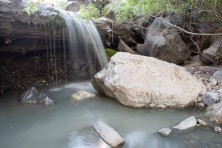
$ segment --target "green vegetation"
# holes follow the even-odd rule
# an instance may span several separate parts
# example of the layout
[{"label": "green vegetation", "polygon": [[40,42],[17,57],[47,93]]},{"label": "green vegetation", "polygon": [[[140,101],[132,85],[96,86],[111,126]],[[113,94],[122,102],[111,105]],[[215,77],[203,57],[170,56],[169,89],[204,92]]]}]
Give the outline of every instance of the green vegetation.
[{"label": "green vegetation", "polygon": [[128,22],[133,20],[136,16],[145,16],[149,15],[160,16],[167,13],[184,14],[182,15],[189,13],[189,10],[195,9],[199,11],[199,12],[203,12],[207,13],[208,17],[210,15],[221,19],[222,15],[221,11],[222,9],[222,1],[220,0],[203,0],[199,1],[191,0],[187,0],[186,2],[182,2],[177,0],[127,0],[123,1],[117,0],[113,0],[106,8],[116,13],[117,21],[121,22],[126,21]]},{"label": "green vegetation", "polygon": [[[82,7],[80,13],[84,19],[95,19],[102,16],[106,16],[111,11],[115,13],[116,19],[119,22],[133,22],[135,18],[143,16],[144,17],[151,16],[149,15],[156,16],[160,16],[171,13],[186,15],[193,15],[189,13],[192,11],[190,10],[194,10],[194,9],[198,11],[198,13],[203,13],[203,14],[199,16],[201,21],[202,20],[206,21],[207,20],[212,21],[212,17],[214,21],[222,21],[222,1],[220,0],[187,0],[186,2],[175,0],[109,0],[109,4],[104,7],[100,10],[93,5],[92,4],[88,5],[90,6]],[[92,0],[95,1],[100,1],[105,3],[106,0]]]},{"label": "green vegetation", "polygon": [[95,19],[100,17],[99,9],[94,6],[93,4],[90,4],[86,6],[82,6],[79,12],[81,18],[85,19],[86,20],[95,20]]},{"label": "green vegetation", "polygon": [[65,9],[66,1],[67,0],[47,0],[47,3],[46,1],[46,0],[29,0],[29,1],[25,8],[24,7],[24,11],[29,15],[32,15],[30,14],[35,13],[39,11],[39,7],[43,4],[46,3],[46,4],[50,4],[58,8],[63,10]]},{"label": "green vegetation", "polygon": [[30,0],[24,9],[25,12],[29,15],[33,13],[36,13],[39,9],[40,2],[39,4],[39,2],[35,2],[31,0]]},{"label": "green vegetation", "polygon": [[110,48],[107,48],[105,49],[108,60],[109,59],[115,54],[116,54],[117,51]]}]

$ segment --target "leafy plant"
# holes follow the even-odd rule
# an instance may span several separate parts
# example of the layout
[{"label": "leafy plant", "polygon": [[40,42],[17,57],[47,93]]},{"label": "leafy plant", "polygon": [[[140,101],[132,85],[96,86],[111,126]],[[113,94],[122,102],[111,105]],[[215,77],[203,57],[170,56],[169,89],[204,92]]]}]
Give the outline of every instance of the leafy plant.
[{"label": "leafy plant", "polygon": [[39,10],[40,0],[36,2],[34,2],[31,0],[30,0],[24,9],[25,12],[29,15],[32,13],[34,13],[38,11]]},{"label": "leafy plant", "polygon": [[82,6],[80,10],[79,11],[80,16],[84,19],[87,20],[94,20],[99,17],[100,17],[99,9],[94,6],[93,4],[90,4],[86,6]]},{"label": "leafy plant", "polygon": [[204,11],[208,13],[209,14],[214,15],[214,18],[221,19],[222,21],[222,11],[221,13],[222,7],[222,1],[220,0],[203,0],[199,1],[189,0],[184,1],[172,0],[112,0],[109,5],[107,5],[105,9],[112,11],[116,14],[117,21],[122,22],[126,22],[133,21],[133,20],[136,16],[157,15],[161,15],[167,13],[183,14],[184,12],[188,10],[195,9],[199,11]]}]

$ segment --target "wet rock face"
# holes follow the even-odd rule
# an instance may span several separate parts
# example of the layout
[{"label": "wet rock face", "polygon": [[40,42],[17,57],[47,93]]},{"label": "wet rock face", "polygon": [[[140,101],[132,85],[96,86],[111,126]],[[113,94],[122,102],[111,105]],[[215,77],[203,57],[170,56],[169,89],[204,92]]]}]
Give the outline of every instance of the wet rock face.
[{"label": "wet rock face", "polygon": [[179,66],[162,61],[151,57],[147,57],[128,53],[118,52],[111,59],[108,65],[94,76],[92,83],[94,87],[98,92],[115,99],[122,104],[128,106],[137,108],[150,107],[158,107],[156,108],[169,107],[182,108],[190,105],[196,101],[201,91],[205,88],[202,82],[193,77],[186,69]]},{"label": "wet rock face", "polygon": [[21,98],[21,102],[23,103],[34,104],[39,104],[37,103],[44,104],[45,106],[49,106],[55,104],[55,100],[51,99],[50,97],[43,93],[41,92],[40,94],[38,91],[35,87],[32,87],[28,89],[22,94]]}]

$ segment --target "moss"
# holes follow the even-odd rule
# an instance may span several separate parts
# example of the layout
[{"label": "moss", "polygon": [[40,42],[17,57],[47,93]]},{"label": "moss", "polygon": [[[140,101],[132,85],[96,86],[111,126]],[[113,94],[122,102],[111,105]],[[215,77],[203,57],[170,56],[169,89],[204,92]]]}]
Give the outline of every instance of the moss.
[{"label": "moss", "polygon": [[104,49],[106,50],[106,54],[108,59],[109,59],[115,54],[116,54],[117,51],[113,49],[109,48]]}]

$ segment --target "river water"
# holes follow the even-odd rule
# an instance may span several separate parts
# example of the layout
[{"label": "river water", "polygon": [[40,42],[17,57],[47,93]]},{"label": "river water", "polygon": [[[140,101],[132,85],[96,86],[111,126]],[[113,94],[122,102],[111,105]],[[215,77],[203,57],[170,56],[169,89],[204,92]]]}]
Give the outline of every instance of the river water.
[{"label": "river water", "polygon": [[16,101],[20,96],[22,92],[13,92],[0,96],[0,147],[3,148],[104,148],[108,146],[100,140],[97,135],[93,133],[89,126],[99,120],[105,122],[116,130],[126,141],[124,148],[217,148],[222,147],[222,135],[214,132],[213,131],[212,127],[198,127],[182,132],[174,131],[167,137],[163,137],[157,134],[158,130],[165,127],[172,127],[191,115],[206,120],[203,115],[203,112],[200,112],[195,109],[178,110],[174,109],[157,110],[151,109],[136,109],[125,107],[111,99],[103,97],[98,97],[78,102],[73,102],[69,99],[71,94],[75,93],[78,90],[85,90],[91,92],[95,92],[90,83],[88,82],[83,82],[79,83],[74,83],[57,87],[51,87],[37,88],[47,94],[58,101],[54,106],[46,107],[39,105],[20,104]]}]

